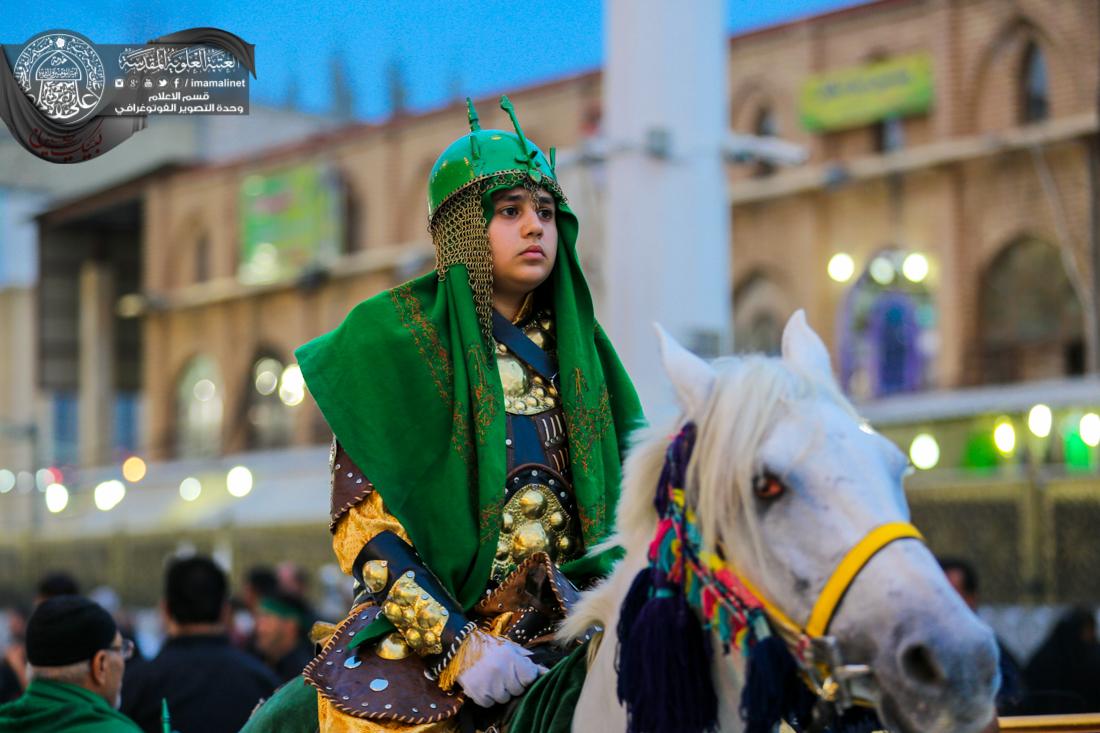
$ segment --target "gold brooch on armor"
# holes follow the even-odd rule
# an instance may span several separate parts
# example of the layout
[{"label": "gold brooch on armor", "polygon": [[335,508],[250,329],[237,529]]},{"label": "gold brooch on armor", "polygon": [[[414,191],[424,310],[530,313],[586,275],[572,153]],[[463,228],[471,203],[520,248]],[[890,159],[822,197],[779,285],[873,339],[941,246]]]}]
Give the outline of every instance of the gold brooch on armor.
[{"label": "gold brooch on armor", "polygon": [[503,578],[535,553],[546,552],[556,564],[573,556],[580,543],[575,531],[574,524],[554,489],[545,482],[545,475],[538,471],[533,471],[527,483],[518,488],[504,506],[502,517],[502,526],[491,574],[494,579]]}]

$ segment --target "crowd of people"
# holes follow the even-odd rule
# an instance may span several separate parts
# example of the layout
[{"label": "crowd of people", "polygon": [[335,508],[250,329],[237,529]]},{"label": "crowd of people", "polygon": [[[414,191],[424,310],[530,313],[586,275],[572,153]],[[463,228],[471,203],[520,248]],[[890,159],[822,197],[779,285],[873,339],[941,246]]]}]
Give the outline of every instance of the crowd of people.
[{"label": "crowd of people", "polygon": [[31,608],[8,608],[8,642],[0,662],[0,731],[7,733],[46,731],[90,733],[163,733],[167,725],[175,732],[237,733],[257,705],[283,683],[298,676],[314,653],[308,634],[316,618],[305,598],[307,576],[291,565],[250,570],[238,598],[231,597],[227,574],[209,557],[193,556],[171,560],[165,572],[160,609],[164,641],[155,655],[143,655],[128,618],[92,599],[102,592],[82,596],[77,582],[66,573],[49,574],[39,582]]},{"label": "crowd of people", "polygon": [[[238,597],[232,599],[226,574],[210,557],[194,556],[173,560],[166,569],[161,607],[165,639],[156,655],[143,656],[126,619],[83,596],[75,580],[65,573],[49,574],[39,582],[32,609],[8,608],[8,644],[0,661],[0,732],[13,733],[44,731],[94,733],[163,733],[166,722],[178,733],[234,733],[242,727],[256,705],[284,683],[298,676],[315,652],[308,633],[315,619],[305,598],[306,577],[293,567],[252,569]],[[1074,607],[1065,612],[1025,666],[1020,664],[1000,639],[1002,685],[997,700],[999,714],[1100,712],[1100,649],[1094,611]],[[978,575],[965,560],[944,559],[940,562],[952,585],[972,610],[978,607]],[[252,623],[234,623],[233,605]]]},{"label": "crowd of people", "polygon": [[[1023,667],[998,635],[996,640],[1000,654],[1001,685],[996,699],[998,715],[1025,715],[1091,713],[1100,712],[1100,641],[1098,641],[1095,610],[1077,607],[1069,609],[1062,614],[1046,638]],[[970,608],[976,612],[979,604],[979,585],[978,576],[972,564],[965,560],[956,558],[943,558],[940,562],[949,581]]]}]

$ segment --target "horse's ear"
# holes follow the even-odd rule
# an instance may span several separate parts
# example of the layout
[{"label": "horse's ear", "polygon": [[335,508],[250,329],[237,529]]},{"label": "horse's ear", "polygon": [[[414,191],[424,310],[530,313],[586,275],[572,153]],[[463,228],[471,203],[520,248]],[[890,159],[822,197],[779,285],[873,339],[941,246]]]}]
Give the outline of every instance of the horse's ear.
[{"label": "horse's ear", "polygon": [[661,356],[664,369],[674,387],[679,403],[687,414],[699,416],[713,388],[715,380],[715,372],[706,362],[682,346],[666,331],[659,324],[653,323],[659,339]]},{"label": "horse's ear", "polygon": [[834,378],[828,351],[820,338],[807,322],[804,310],[799,309],[791,316],[786,325],[782,337],[782,355],[784,360],[806,373],[828,383],[834,383]]}]

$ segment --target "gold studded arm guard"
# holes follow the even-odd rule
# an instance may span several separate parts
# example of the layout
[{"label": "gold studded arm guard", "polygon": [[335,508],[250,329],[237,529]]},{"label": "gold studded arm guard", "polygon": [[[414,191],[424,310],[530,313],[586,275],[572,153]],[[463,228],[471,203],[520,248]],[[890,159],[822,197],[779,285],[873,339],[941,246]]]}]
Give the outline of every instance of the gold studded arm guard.
[{"label": "gold studded arm guard", "polygon": [[354,563],[353,574],[364,595],[382,608],[382,612],[400,633],[409,647],[422,657],[439,657],[430,661],[436,669],[445,666],[472,628],[462,609],[432,573],[423,564],[413,547],[392,532],[386,531],[380,533],[363,547]]}]

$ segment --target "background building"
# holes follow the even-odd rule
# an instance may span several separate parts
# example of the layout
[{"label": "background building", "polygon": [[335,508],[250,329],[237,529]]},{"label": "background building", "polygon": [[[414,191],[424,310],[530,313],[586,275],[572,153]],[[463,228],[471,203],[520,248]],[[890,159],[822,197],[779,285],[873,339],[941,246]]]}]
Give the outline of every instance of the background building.
[{"label": "background building", "polygon": [[[986,579],[986,598],[996,603],[1092,601],[1100,554],[1085,539],[1099,517],[1100,380],[1097,376],[1097,101],[1100,9],[1095,3],[985,0],[882,0],[730,39],[728,64],[731,129],[796,142],[810,153],[805,165],[784,169],[750,158],[728,167],[732,260],[729,289],[737,350],[775,352],[785,319],[800,306],[829,345],[843,386],[878,428],[907,449],[920,472],[908,483],[915,517],[937,551],[971,556]],[[23,566],[0,561],[0,587],[15,587],[59,561],[121,589],[130,602],[151,602],[156,589],[141,587],[142,568],[183,542],[230,557],[237,572],[253,561],[294,556],[313,566],[328,561],[326,514],[328,429],[305,392],[293,348],[335,326],[355,303],[434,265],[426,230],[426,178],[438,152],[464,128],[464,110],[455,106],[341,129],[228,161],[160,167],[52,207],[36,219],[42,247],[39,310],[40,395],[70,394],[66,414],[34,463],[11,467],[14,472],[59,468],[53,514],[38,492],[0,494],[0,533],[11,557],[31,558]],[[581,215],[581,251],[599,303],[615,263],[606,262],[598,212],[605,195],[600,133],[602,76],[595,72],[510,91],[532,140],[561,149],[563,185]],[[476,99],[484,127],[509,127],[493,98]]]}]

